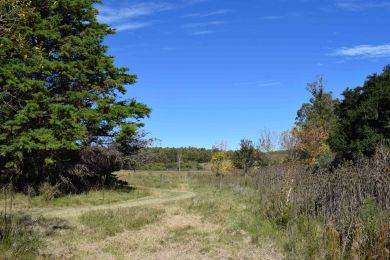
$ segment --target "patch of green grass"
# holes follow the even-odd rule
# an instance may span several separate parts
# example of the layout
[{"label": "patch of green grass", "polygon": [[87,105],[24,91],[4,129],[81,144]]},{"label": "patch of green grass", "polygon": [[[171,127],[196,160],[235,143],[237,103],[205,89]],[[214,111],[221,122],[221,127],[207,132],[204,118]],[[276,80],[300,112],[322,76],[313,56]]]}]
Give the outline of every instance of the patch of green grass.
[{"label": "patch of green grass", "polygon": [[47,219],[43,218],[33,219],[30,215],[19,213],[8,215],[5,219],[3,212],[0,212],[1,217],[0,220],[0,256],[4,256],[7,259],[31,259],[36,257],[38,253],[38,249],[45,245],[43,238],[52,234],[57,230],[70,228],[65,221],[57,219]]},{"label": "patch of green grass", "polygon": [[95,210],[87,212],[81,215],[79,219],[82,224],[88,227],[93,230],[95,234],[102,238],[109,236],[113,236],[126,230],[138,229],[144,226],[155,222],[161,219],[161,218],[165,210],[153,208],[138,208],[121,208],[113,210]]},{"label": "patch of green grass", "polygon": [[[212,223],[223,226],[223,230],[221,232],[225,234],[222,239],[227,243],[234,241],[241,241],[245,237],[249,237],[252,243],[259,244],[266,242],[271,242],[281,248],[287,241],[286,231],[281,229],[275,222],[267,216],[267,208],[265,204],[261,202],[261,197],[252,177],[248,177],[248,185],[244,185],[242,176],[234,175],[230,175],[223,177],[221,185],[219,179],[209,172],[144,172],[134,173],[122,173],[122,177],[130,183],[139,185],[170,188],[170,186],[177,188],[180,184],[185,183],[189,185],[190,189],[196,192],[197,196],[191,199],[178,202],[178,204],[185,212],[198,215]],[[192,231],[190,230],[180,230],[173,237],[187,236]],[[161,179],[166,181],[160,185]]]},{"label": "patch of green grass", "polygon": [[288,259],[325,259],[324,236],[324,231],[321,222],[315,218],[303,216],[299,216],[291,221],[287,229],[283,230],[286,237],[283,246],[284,250],[288,257]]},{"label": "patch of green grass", "polygon": [[183,209],[189,213],[199,215],[203,217],[209,221],[213,223],[220,224],[226,224],[233,207],[235,207],[238,205],[234,205],[233,197],[228,193],[222,190],[217,189],[210,187],[203,187],[201,188],[195,188],[197,196],[189,200],[179,202],[179,204]]},{"label": "patch of green grass", "polygon": [[[178,203],[184,210],[190,213],[199,215],[211,222],[217,224],[223,225],[228,236],[223,237],[226,242],[233,241],[241,241],[244,235],[249,237],[253,243],[262,243],[266,240],[277,244],[281,247],[285,242],[283,231],[271,220],[267,217],[266,213],[259,200],[258,192],[250,187],[243,187],[238,181],[233,179],[238,177],[231,176],[230,179],[226,178],[221,189],[215,187],[216,184],[211,181],[198,180],[193,181],[196,183],[195,189],[197,196],[192,199]],[[202,178],[209,179],[213,177],[200,175],[196,178]]]},{"label": "patch of green grass", "polygon": [[187,225],[185,226],[172,229],[168,234],[166,239],[165,242],[187,242],[195,240],[200,240],[204,241],[207,235],[207,232],[203,232],[196,229],[192,226],[191,225]]},{"label": "patch of green grass", "polygon": [[[45,198],[41,196],[30,197],[26,195],[19,193],[15,194],[13,203],[14,207],[18,208],[39,207],[41,208],[46,207],[63,207],[83,205],[97,205],[113,203],[128,200],[135,199],[151,195],[151,192],[145,189],[135,189],[128,189],[116,190],[112,189],[91,191],[79,194],[68,195],[50,200],[45,200]],[[2,203],[4,198],[0,197],[0,203]]]},{"label": "patch of green grass", "polygon": [[213,220],[218,221],[222,220],[217,216],[221,213],[223,205],[220,204],[218,199],[214,198],[210,198],[206,199],[202,198],[203,196],[201,198],[197,197],[190,200],[188,202],[184,202],[185,207],[188,212],[197,214],[210,219],[215,219]]},{"label": "patch of green grass", "polygon": [[18,216],[16,217],[12,217],[12,219],[2,220],[0,224],[0,255],[4,256],[7,258],[17,258],[28,259],[34,256],[38,250],[38,248],[42,245],[42,241],[37,233],[32,229],[24,225],[30,220],[26,220],[24,217]]},{"label": "patch of green grass", "polygon": [[233,218],[231,227],[229,228],[232,230],[241,230],[247,233],[250,237],[253,243],[260,243],[265,241],[263,240],[275,240],[280,239],[281,235],[280,231],[275,224],[260,215],[252,214],[254,213],[247,211],[240,212]]}]

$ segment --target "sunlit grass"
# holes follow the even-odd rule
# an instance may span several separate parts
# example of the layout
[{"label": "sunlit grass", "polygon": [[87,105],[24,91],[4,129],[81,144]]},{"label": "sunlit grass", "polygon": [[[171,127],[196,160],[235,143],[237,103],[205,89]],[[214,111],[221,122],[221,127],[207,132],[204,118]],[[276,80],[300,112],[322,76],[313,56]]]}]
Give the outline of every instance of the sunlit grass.
[{"label": "sunlit grass", "polygon": [[190,175],[193,173],[186,171],[178,172],[180,171],[138,171],[134,172],[130,171],[121,171],[116,174],[123,180],[127,182],[131,185],[137,186],[141,186],[157,188],[171,189],[175,189],[180,188],[180,184],[187,183]]},{"label": "sunlit grass", "polygon": [[[97,205],[113,203],[117,202],[145,197],[152,194],[146,189],[130,188],[129,189],[115,190],[116,189],[99,190],[91,191],[79,194],[68,195],[57,198],[50,200],[45,200],[43,196],[29,196],[24,194],[18,193],[14,194],[13,202],[13,207],[20,208],[26,208],[63,207],[75,206],[88,205]],[[0,196],[0,205],[4,204],[4,196],[2,193]],[[10,203],[10,199],[8,197],[8,203]]]},{"label": "sunlit grass", "polygon": [[113,210],[95,210],[87,212],[81,215],[79,219],[82,224],[86,226],[95,231],[96,235],[102,238],[120,233],[126,230],[132,230],[141,228],[145,225],[153,223],[160,219],[165,210],[153,208],[142,208],[138,207],[136,208],[121,208]]}]

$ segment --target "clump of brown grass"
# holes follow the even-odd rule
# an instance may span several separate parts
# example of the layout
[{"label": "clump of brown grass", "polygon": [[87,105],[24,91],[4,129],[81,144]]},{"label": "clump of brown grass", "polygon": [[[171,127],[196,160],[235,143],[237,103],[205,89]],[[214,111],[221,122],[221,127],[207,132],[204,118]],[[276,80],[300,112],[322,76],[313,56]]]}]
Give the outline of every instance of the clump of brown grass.
[{"label": "clump of brown grass", "polygon": [[61,194],[60,190],[58,185],[52,185],[47,182],[44,182],[39,188],[39,193],[43,198],[45,201],[49,201],[60,196]]},{"label": "clump of brown grass", "polygon": [[362,225],[360,224],[356,224],[355,227],[354,231],[352,244],[351,249],[351,257],[353,260],[357,260],[361,259],[361,246],[363,241],[362,232]]},{"label": "clump of brown grass", "polygon": [[379,230],[379,234],[374,250],[375,250],[374,255],[370,258],[375,259],[385,260],[390,258],[390,252],[388,247],[390,243],[390,232],[389,228],[387,224],[382,224],[384,225],[381,225]]},{"label": "clump of brown grass", "polygon": [[339,245],[340,245],[340,236],[333,224],[328,224],[325,234],[325,240],[327,248],[327,258],[329,259],[336,260],[340,259],[341,253]]}]

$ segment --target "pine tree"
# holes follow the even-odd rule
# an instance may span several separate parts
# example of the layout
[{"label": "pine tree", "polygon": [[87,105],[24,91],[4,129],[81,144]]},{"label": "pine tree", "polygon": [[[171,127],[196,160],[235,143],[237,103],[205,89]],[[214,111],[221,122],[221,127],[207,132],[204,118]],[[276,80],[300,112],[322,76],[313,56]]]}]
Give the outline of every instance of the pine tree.
[{"label": "pine tree", "polygon": [[104,37],[115,32],[106,25],[99,23],[96,18],[98,11],[94,6],[100,1],[92,0],[0,0],[0,159],[0,173],[10,172],[45,177],[59,174],[51,171],[78,160],[80,150],[94,145],[108,146],[115,142],[125,146],[135,135],[139,127],[143,126],[139,120],[149,115],[150,110],[146,105],[133,100],[123,100],[127,85],[136,83],[136,76],[128,73],[128,69],[115,67],[113,56],[107,55],[107,46],[103,45]]},{"label": "pine tree", "polygon": [[331,133],[330,142],[332,148],[338,155],[342,159],[355,160],[366,156],[369,157],[374,154],[378,144],[382,143],[386,145],[390,145],[390,64],[384,68],[383,73],[369,76],[363,86],[352,89],[346,89],[343,93],[344,98],[338,106],[336,111],[339,119],[337,124],[337,128]]}]

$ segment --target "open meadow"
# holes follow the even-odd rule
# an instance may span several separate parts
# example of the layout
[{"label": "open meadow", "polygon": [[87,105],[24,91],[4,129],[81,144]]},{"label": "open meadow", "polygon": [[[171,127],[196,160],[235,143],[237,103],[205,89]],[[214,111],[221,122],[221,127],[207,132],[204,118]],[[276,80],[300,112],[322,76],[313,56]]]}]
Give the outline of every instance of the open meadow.
[{"label": "open meadow", "polygon": [[[353,242],[348,242],[345,249],[339,248],[334,236],[334,249],[328,247],[332,244],[331,238],[323,237],[337,233],[336,228],[329,231],[330,225],[325,225],[324,219],[306,214],[298,214],[291,203],[291,208],[284,208],[282,191],[286,181],[274,171],[285,171],[285,167],[260,171],[261,176],[252,172],[245,180],[240,174],[231,174],[220,178],[207,171],[121,171],[114,174],[130,184],[128,189],[116,190],[94,191],[80,195],[70,195],[46,201],[41,196],[33,197],[17,194],[13,196],[11,209],[9,193],[7,198],[8,208],[7,218],[9,222],[17,227],[9,237],[9,244],[3,240],[0,250],[8,258],[69,259],[274,259],[311,259],[332,258],[332,254],[350,256],[352,252]],[[380,224],[389,223],[389,212],[382,211],[372,203],[368,202],[355,217],[361,218],[362,227],[359,254],[369,253],[380,244]],[[5,206],[6,201],[3,193],[0,202]],[[355,227],[351,227],[352,233],[356,232]],[[386,250],[386,244],[382,244],[383,250]],[[356,240],[356,236],[352,235],[352,240]]]},{"label": "open meadow", "polygon": [[[257,205],[254,191],[250,188],[241,188],[237,186],[232,190],[228,189],[224,180],[221,189],[219,182],[215,182],[210,172],[179,172],[175,171],[153,172],[130,172],[122,171],[117,174],[134,188],[124,191],[105,191],[104,200],[102,191],[63,197],[43,203],[44,198],[38,197],[30,198],[25,195],[16,194],[8,211],[8,217],[23,230],[11,238],[13,245],[2,244],[2,251],[11,258],[28,258],[32,257],[54,259],[170,259],[230,258],[251,259],[282,259],[280,251],[282,234],[270,222],[255,214]],[[4,194],[0,202],[5,205]],[[255,227],[256,222],[263,228]]]}]

